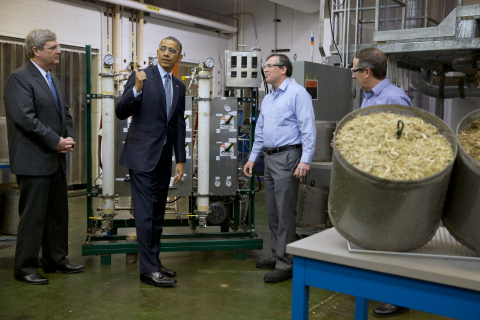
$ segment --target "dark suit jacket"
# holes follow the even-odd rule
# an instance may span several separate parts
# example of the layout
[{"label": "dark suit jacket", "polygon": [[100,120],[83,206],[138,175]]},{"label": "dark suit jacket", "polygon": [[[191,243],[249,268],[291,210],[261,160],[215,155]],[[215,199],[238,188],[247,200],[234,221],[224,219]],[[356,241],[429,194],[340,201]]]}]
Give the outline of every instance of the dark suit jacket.
[{"label": "dark suit jacket", "polygon": [[170,119],[167,120],[166,99],[161,76],[157,66],[144,69],[148,80],[144,84],[141,95],[138,101],[134,99],[133,90],[135,83],[135,72],[131,75],[127,82],[121,101],[116,105],[116,114],[119,119],[125,119],[132,115],[132,120],[120,159],[120,164],[130,169],[145,172],[152,172],[158,164],[163,148],[165,135],[167,135],[167,142],[170,155],[172,146],[175,152],[176,162],[185,162],[186,158],[185,147],[185,133],[186,129],[184,117],[185,105],[185,95],[186,89],[184,83],[172,76],[173,94]]},{"label": "dark suit jacket", "polygon": [[10,163],[11,173],[19,175],[51,175],[57,170],[59,157],[64,173],[66,169],[65,154],[58,154],[55,149],[60,141],[60,137],[74,137],[74,131],[72,118],[68,110],[65,106],[62,90],[59,82],[56,77],[52,76],[53,81],[62,110],[61,116],[57,107],[57,103],[47,82],[35,65],[29,60],[24,66],[14,71],[7,80],[4,93]]}]

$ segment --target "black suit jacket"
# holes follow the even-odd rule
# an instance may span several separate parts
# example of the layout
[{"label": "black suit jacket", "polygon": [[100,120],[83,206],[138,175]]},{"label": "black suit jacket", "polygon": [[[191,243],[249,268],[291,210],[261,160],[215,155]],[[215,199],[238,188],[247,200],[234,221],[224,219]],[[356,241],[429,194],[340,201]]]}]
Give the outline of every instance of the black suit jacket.
[{"label": "black suit jacket", "polygon": [[57,103],[47,82],[35,65],[29,60],[24,66],[14,71],[7,80],[4,93],[11,173],[19,175],[51,175],[57,170],[59,158],[64,172],[66,172],[65,154],[58,154],[56,149],[61,137],[74,137],[74,131],[72,118],[64,102],[63,91],[57,78],[52,75],[52,79],[60,102],[62,113],[58,111]]},{"label": "black suit jacket", "polygon": [[129,77],[121,100],[116,107],[116,114],[119,119],[125,119],[132,115],[132,120],[120,159],[120,164],[130,169],[145,172],[152,172],[158,164],[163,149],[165,135],[167,135],[167,144],[170,155],[173,146],[176,162],[185,162],[186,158],[185,147],[185,137],[186,127],[184,118],[186,89],[184,83],[172,76],[173,94],[170,119],[167,120],[166,101],[162,79],[157,66],[144,69],[147,79],[143,86],[142,93],[138,100],[134,99],[133,90],[135,83],[135,72]]}]

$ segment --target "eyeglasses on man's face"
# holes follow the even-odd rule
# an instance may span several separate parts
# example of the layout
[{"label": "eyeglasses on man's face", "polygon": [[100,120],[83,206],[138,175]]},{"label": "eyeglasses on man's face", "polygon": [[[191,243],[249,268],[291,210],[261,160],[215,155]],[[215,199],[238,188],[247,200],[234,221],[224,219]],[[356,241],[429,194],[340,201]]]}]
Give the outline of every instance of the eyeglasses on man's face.
[{"label": "eyeglasses on man's face", "polygon": [[176,53],[180,52],[175,49],[171,47],[162,46],[158,49],[162,52],[166,52],[168,50],[169,53],[173,55],[178,54]]},{"label": "eyeglasses on man's face", "polygon": [[262,67],[262,69],[270,69],[276,66],[281,67],[285,66],[284,65],[276,64],[263,64]]},{"label": "eyeglasses on man's face", "polygon": [[368,68],[359,68],[357,69],[351,68],[352,75],[356,74],[356,72],[365,70],[366,69]]}]

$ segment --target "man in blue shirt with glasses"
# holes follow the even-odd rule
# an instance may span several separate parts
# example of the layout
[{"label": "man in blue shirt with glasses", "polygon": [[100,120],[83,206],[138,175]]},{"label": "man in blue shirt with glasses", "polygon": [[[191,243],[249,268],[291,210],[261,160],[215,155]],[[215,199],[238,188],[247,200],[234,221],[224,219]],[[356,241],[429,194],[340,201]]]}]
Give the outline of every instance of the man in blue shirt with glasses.
[{"label": "man in blue shirt with glasses", "polygon": [[300,85],[290,80],[293,68],[289,58],[282,54],[273,54],[268,57],[264,67],[266,82],[272,85],[270,92],[263,101],[255,132],[255,141],[249,159],[244,168],[245,174],[251,178],[254,163],[263,147],[265,147],[265,193],[271,240],[272,256],[265,260],[256,262],[256,267],[264,269],[275,269],[264,275],[264,282],[276,283],[284,281],[292,277],[293,256],[286,253],[286,245],[295,241],[296,227],[296,210],[299,184],[299,180],[309,172],[315,148],[316,133],[315,118],[310,94]]}]

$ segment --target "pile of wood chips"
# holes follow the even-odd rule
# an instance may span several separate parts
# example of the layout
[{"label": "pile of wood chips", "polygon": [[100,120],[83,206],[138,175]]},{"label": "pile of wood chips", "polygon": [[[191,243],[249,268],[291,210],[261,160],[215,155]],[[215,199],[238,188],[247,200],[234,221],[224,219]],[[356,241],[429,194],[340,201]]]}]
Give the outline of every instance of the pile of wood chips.
[{"label": "pile of wood chips", "polygon": [[480,162],[480,119],[471,123],[468,129],[460,133],[458,137],[460,143],[464,150],[476,160]]},{"label": "pile of wood chips", "polygon": [[[436,127],[419,118],[403,116],[397,114],[384,112],[371,114],[357,117],[345,124],[335,137],[335,144],[339,152],[347,161],[360,170],[381,178],[396,180],[416,180],[428,177],[444,169],[453,159],[454,153],[450,144],[440,133]],[[399,139],[397,139],[397,125],[399,120],[403,121],[404,129]]]}]

